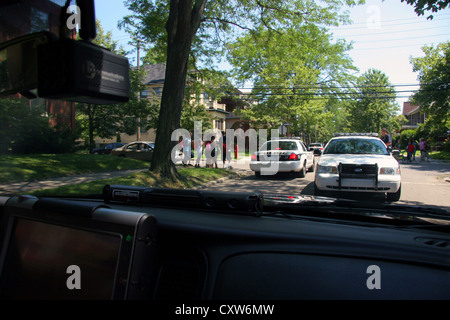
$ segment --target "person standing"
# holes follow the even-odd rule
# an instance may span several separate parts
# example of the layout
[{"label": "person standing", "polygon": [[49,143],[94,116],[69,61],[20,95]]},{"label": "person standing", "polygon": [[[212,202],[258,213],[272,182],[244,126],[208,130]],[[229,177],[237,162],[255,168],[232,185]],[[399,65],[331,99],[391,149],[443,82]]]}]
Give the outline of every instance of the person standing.
[{"label": "person standing", "polygon": [[[228,164],[226,167],[229,169],[232,169],[231,162],[231,150],[232,146],[231,140],[232,140],[231,138],[226,141],[225,149],[226,147],[226,160]],[[225,160],[224,162],[224,169],[225,167]]]},{"label": "person standing", "polygon": [[196,164],[195,162],[195,167],[200,167],[200,162],[202,157],[203,151],[203,141],[201,137],[198,137],[195,142],[195,147],[197,155]]},{"label": "person standing", "polygon": [[212,167],[211,166],[212,161],[211,158],[211,153],[212,149],[211,145],[211,141],[207,141],[205,145],[205,149],[206,163],[206,168]]},{"label": "person standing", "polygon": [[190,165],[191,155],[191,146],[192,142],[191,138],[192,134],[190,131],[189,136],[185,137],[183,141],[183,148],[184,158],[183,162],[184,166]]},{"label": "person standing", "polygon": [[217,161],[218,153],[219,153],[218,150],[217,142],[215,140],[215,136],[212,136],[211,139],[211,167],[219,168],[218,167]]},{"label": "person standing", "polygon": [[407,146],[407,158],[408,162],[412,162],[413,153],[415,149],[414,144],[413,145],[412,140],[409,140],[409,142]]},{"label": "person standing", "polygon": [[428,149],[428,145],[425,139],[423,137],[419,145],[421,154],[421,161],[425,161],[425,157],[429,163],[430,159],[429,161]]},{"label": "person standing", "polygon": [[388,133],[386,128],[383,128],[382,130],[381,139],[385,144],[388,148],[389,149],[393,148],[392,147],[392,138]]},{"label": "person standing", "polygon": [[208,168],[212,168],[214,164],[216,169],[217,167],[218,169],[217,162],[217,154],[218,154],[215,140],[215,136],[212,136],[210,141],[207,141],[205,146],[206,166]]},{"label": "person standing", "polygon": [[415,162],[415,157],[416,153],[419,149],[419,145],[416,139],[415,138],[413,142],[414,148],[413,159]]}]

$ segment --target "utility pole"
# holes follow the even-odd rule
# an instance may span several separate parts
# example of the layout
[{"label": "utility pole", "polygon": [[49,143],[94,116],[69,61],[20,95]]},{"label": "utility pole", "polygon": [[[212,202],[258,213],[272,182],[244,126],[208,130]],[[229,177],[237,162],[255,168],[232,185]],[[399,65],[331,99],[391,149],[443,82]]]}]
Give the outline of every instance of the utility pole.
[{"label": "utility pole", "polygon": [[[140,61],[140,42],[138,39],[137,44],[137,69],[139,73]],[[138,117],[137,120],[137,141],[140,141],[140,117]],[[138,92],[137,95],[137,101],[140,101],[140,92]]]}]

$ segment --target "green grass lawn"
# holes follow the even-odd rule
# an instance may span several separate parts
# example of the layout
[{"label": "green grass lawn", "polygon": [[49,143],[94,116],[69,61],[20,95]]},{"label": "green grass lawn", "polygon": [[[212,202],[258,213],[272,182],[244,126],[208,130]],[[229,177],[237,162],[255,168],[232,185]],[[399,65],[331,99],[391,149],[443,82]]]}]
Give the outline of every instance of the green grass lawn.
[{"label": "green grass lawn", "polygon": [[107,155],[79,154],[33,154],[31,155],[0,155],[0,183],[3,184],[13,182],[39,180],[56,177],[88,173],[114,171],[119,170],[149,168],[149,163],[137,160]]},{"label": "green grass lawn", "polygon": [[86,183],[64,186],[52,189],[45,189],[27,193],[38,196],[79,196],[97,194],[101,194],[104,186],[107,184],[112,185],[128,185],[148,187],[157,187],[182,189],[189,188],[207,183],[226,176],[234,175],[234,173],[225,169],[202,168],[188,167],[178,167],[181,178],[175,181],[171,180],[149,171],[144,171],[121,177],[95,181]]},{"label": "green grass lawn", "polygon": [[[433,151],[435,152],[430,152],[430,156],[432,159],[443,160],[450,161],[450,152],[446,151]],[[419,156],[420,158],[420,154],[419,152]],[[416,156],[417,158],[417,155]]]},{"label": "green grass lawn", "polygon": [[[51,178],[97,172],[108,172],[120,170],[139,169],[149,168],[149,162],[107,155],[75,154],[35,154],[33,155],[0,155],[0,184],[6,184],[14,182],[40,180]],[[101,193],[105,184],[117,184],[150,187],[185,188],[201,185],[225,176],[233,175],[233,172],[223,169],[184,167],[178,166],[178,171],[181,177],[175,181],[151,172],[147,170],[126,176],[72,185],[51,189],[45,189],[26,193],[37,195],[60,196],[76,196]]]}]

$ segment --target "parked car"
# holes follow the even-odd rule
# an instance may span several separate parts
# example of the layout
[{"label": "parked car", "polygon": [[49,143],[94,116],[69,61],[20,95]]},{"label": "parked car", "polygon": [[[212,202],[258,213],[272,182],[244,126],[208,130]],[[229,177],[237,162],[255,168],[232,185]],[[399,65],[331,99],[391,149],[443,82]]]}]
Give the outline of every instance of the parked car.
[{"label": "parked car", "polygon": [[139,141],[129,143],[121,147],[112,150],[110,154],[114,156],[127,157],[147,161],[151,161],[153,153],[154,147],[154,142]]},{"label": "parked car", "polygon": [[386,146],[380,138],[373,136],[354,134],[353,135],[339,136],[332,138],[326,146],[317,164],[315,176],[314,189],[315,195],[323,195],[327,192],[356,192],[385,193],[388,201],[399,201],[401,193],[401,181],[400,166],[398,162],[388,150]]},{"label": "parked car", "polygon": [[100,148],[96,148],[92,150],[92,154],[110,154],[112,150],[123,146],[126,144],[117,142],[115,143],[110,143]]},{"label": "parked car", "polygon": [[311,143],[310,145],[309,143],[308,150],[310,151],[314,151],[312,152],[316,155],[321,155],[323,150],[323,145],[320,143]]},{"label": "parked car", "polygon": [[305,176],[307,171],[314,171],[314,156],[312,152],[308,151],[303,142],[299,139],[285,139],[271,140],[264,143],[261,147],[259,151],[254,153],[251,157],[250,165],[250,169],[254,171],[256,176],[262,175],[272,175],[281,172],[295,172],[301,177]]}]

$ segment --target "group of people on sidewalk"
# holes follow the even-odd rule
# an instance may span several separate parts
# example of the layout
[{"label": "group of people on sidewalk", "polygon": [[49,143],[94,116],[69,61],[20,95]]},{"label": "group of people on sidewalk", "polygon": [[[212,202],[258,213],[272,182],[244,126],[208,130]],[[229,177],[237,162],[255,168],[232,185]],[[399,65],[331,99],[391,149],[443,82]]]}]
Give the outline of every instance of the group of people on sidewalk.
[{"label": "group of people on sidewalk", "polygon": [[411,139],[409,141],[406,149],[407,151],[407,160],[410,162],[415,161],[415,157],[417,149],[418,150],[420,150],[421,157],[420,161],[430,161],[429,152],[429,146],[427,142],[424,138],[422,138],[419,144]]},{"label": "group of people on sidewalk", "polygon": [[[201,159],[202,161],[203,152],[205,152],[206,162],[206,168],[218,168],[217,160],[220,150],[222,154],[223,168],[232,168],[231,163],[232,158],[231,153],[232,144],[231,139],[227,139],[224,133],[218,142],[215,136],[213,136],[207,141],[203,141],[201,137],[199,137],[193,142],[193,146],[196,153],[195,167],[200,167]],[[189,166],[193,155],[191,151],[192,143],[192,132],[189,136],[184,138],[182,142],[183,158],[182,162],[184,166]],[[238,145],[235,143],[234,150],[236,159],[237,159],[238,149]]]},{"label": "group of people on sidewalk", "polygon": [[[410,162],[415,161],[415,156],[417,151],[420,149],[421,161],[430,161],[429,152],[429,145],[425,139],[426,138],[421,138],[420,143],[410,138],[406,147],[407,157],[407,161]],[[391,136],[387,133],[387,129],[383,127],[381,138],[388,148],[392,148],[392,140]]]}]

